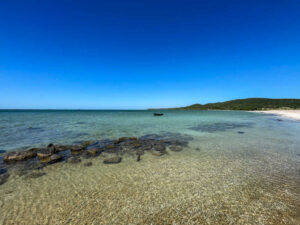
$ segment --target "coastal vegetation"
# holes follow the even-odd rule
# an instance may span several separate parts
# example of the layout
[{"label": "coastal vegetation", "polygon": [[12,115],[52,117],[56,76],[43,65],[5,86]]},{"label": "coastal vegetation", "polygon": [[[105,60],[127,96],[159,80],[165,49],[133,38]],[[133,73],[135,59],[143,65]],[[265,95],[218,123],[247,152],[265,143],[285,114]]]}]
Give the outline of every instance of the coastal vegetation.
[{"label": "coastal vegetation", "polygon": [[246,99],[240,99],[222,102],[203,104],[194,104],[189,106],[177,108],[171,108],[171,109],[194,110],[246,110],[250,111],[258,110],[262,110],[285,109],[300,109],[300,99],[281,99],[259,98],[248,98]]}]

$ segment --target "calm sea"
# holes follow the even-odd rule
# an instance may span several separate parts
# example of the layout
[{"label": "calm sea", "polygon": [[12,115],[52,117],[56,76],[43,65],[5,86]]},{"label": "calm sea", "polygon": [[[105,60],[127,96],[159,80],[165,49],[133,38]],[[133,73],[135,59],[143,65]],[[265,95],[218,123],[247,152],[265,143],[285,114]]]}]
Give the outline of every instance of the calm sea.
[{"label": "calm sea", "polygon": [[[133,158],[125,156],[119,165],[103,165],[104,154],[92,159],[82,158],[82,162],[74,165],[66,162],[57,163],[40,170],[45,174],[37,178],[33,178],[11,171],[8,181],[0,187],[0,224],[221,224],[300,224],[300,123],[273,115],[236,111],[163,111],[164,116],[158,117],[153,116],[154,111],[113,111],[109,110],[91,111],[62,110],[28,111],[1,110],[0,115],[0,150],[9,151],[38,146],[45,146],[51,143],[70,144],[90,140],[95,141],[153,134],[177,138],[188,137],[189,145],[181,152],[171,152],[167,155],[157,157],[148,153],[142,156],[142,160],[138,162]],[[93,166],[85,167],[84,162],[91,162]]]}]

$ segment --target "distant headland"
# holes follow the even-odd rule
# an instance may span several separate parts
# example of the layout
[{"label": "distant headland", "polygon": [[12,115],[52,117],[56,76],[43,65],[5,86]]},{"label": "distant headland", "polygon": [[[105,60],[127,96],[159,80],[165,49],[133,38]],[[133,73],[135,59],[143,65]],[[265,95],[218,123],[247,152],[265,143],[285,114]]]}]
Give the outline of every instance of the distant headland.
[{"label": "distant headland", "polygon": [[283,109],[281,110],[287,109],[285,110],[294,109],[300,109],[300,99],[281,99],[259,98],[248,98],[246,99],[239,99],[222,102],[203,104],[195,104],[188,106],[184,107],[172,108],[160,108],[159,110],[169,109],[180,110],[245,110],[249,111],[262,110],[268,110]]}]

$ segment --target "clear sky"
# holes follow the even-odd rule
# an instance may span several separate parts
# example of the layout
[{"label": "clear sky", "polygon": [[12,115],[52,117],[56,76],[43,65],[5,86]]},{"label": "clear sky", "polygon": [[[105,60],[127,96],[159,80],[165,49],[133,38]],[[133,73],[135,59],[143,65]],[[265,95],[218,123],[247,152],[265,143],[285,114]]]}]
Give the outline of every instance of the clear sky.
[{"label": "clear sky", "polygon": [[2,0],[0,4],[0,108],[30,108],[133,109],[138,108],[183,106],[195,103],[203,103],[250,97],[300,98],[300,0],[173,0],[169,1],[161,0],[107,0],[103,1],[73,0]]}]

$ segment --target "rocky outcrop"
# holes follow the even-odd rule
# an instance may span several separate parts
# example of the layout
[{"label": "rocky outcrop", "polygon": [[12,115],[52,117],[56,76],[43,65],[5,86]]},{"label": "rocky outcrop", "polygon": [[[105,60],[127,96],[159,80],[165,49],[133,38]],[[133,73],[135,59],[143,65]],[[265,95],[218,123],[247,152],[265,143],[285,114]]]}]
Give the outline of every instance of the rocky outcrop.
[{"label": "rocky outcrop", "polygon": [[36,157],[38,149],[34,148],[28,150],[19,152],[10,152],[3,156],[3,161],[7,163],[19,161],[23,161],[28,159]]}]

